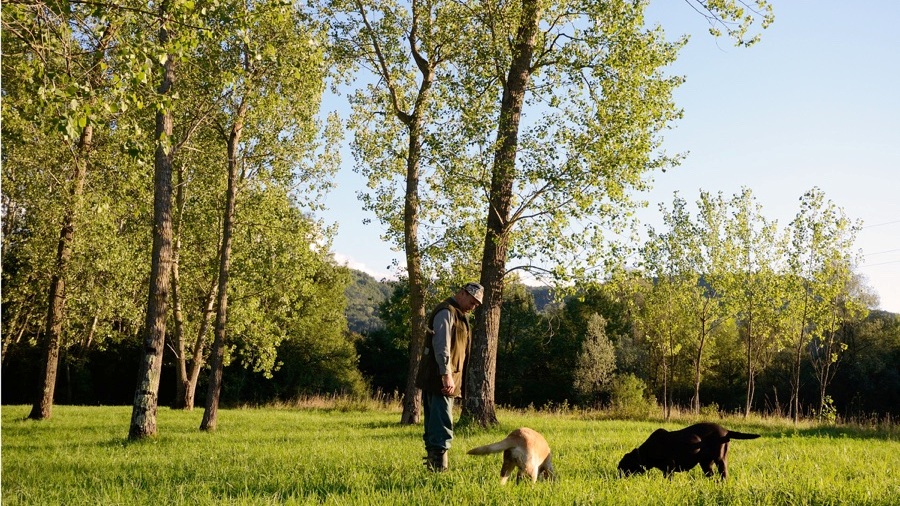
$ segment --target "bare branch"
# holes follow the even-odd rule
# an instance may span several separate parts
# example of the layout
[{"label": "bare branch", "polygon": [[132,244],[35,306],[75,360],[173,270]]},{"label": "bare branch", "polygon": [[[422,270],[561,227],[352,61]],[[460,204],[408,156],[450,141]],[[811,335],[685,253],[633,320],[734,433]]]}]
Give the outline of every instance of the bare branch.
[{"label": "bare branch", "polygon": [[368,19],[365,9],[361,1],[357,0],[356,3],[361,16],[376,54],[381,76],[387,86],[394,109],[395,114],[403,123],[408,124],[412,120],[411,116],[400,108],[399,100],[397,94],[396,89],[391,79],[391,75],[381,48],[371,24]]}]

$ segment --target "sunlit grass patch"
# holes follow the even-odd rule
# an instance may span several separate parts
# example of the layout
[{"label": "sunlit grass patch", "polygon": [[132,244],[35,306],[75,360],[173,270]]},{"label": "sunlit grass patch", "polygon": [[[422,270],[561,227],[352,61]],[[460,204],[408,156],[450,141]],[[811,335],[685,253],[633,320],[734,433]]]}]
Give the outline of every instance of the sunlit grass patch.
[{"label": "sunlit grass patch", "polygon": [[[424,470],[421,426],[399,425],[399,409],[365,406],[357,410],[326,404],[301,409],[284,405],[271,408],[220,409],[218,430],[211,434],[198,430],[203,410],[187,412],[159,409],[159,436],[148,441],[127,442],[131,408],[55,406],[53,418],[40,422],[25,420],[28,406],[2,407],[2,504],[444,504],[449,496],[457,504],[895,504],[900,492],[896,471],[900,466],[900,443],[891,434],[857,427],[794,426],[786,421],[729,418],[716,421],[731,429],[761,433],[762,439],[732,442],[728,481],[706,479],[698,468],[666,480],[658,470],[626,479],[618,476],[615,466],[623,454],[638,445],[657,427],[676,429],[693,422],[684,420],[666,422],[599,419],[574,412],[549,414],[500,410],[500,426],[487,430],[472,427],[458,428],[450,455],[451,471],[436,476]],[[467,456],[467,449],[498,440],[517,427],[528,426],[545,435],[553,450],[557,481],[499,486],[500,456]]]}]

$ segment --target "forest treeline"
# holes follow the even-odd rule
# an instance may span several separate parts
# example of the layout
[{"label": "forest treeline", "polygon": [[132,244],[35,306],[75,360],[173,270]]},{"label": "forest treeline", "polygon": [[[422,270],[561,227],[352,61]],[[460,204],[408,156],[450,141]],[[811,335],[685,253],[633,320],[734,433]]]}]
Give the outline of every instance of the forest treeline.
[{"label": "forest treeline", "polygon": [[[133,403],[130,438],[153,436],[157,402],[188,410],[204,402],[203,430],[214,430],[218,403],[263,402],[305,395],[397,390],[404,402],[403,422],[416,424],[421,413],[412,377],[423,349],[427,310],[466,279],[485,285],[484,305],[474,316],[472,367],[464,412],[485,426],[496,422],[493,403],[605,405],[627,398],[649,405],[776,411],[797,417],[838,412],[884,412],[889,395],[841,397],[840,388],[896,385],[896,323],[891,316],[867,311],[876,303],[854,271],[860,260],[852,247],[859,225],[815,188],[802,196],[796,219],[782,228],[765,217],[749,188],[732,197],[705,193],[692,205],[676,194],[659,230],[645,228],[646,241],[629,235],[634,211],[654,172],[679,165],[683,157],[665,153],[660,135],[681,116],[672,94],[684,77],[666,74],[686,38],[668,39],[660,26],[646,27],[643,2],[398,3],[171,0],[162,2],[12,2],[4,4],[2,22],[2,338],[3,402],[33,402],[32,419],[50,418],[53,403]],[[368,180],[359,204],[383,224],[384,240],[405,253],[405,284],[371,287],[372,305],[347,296],[360,278],[332,258],[333,226],[318,217],[328,191],[348,191],[334,186],[346,132],[357,172]],[[751,46],[774,18],[767,0],[748,13],[729,2],[692,2],[738,46]],[[524,270],[553,284],[554,302],[539,310],[516,281]],[[347,98],[348,118],[323,109],[323,98],[329,91]]]},{"label": "forest treeline", "polygon": [[[610,287],[594,288],[565,298],[563,303],[550,303],[542,308],[535,304],[534,293],[546,293],[547,288],[514,284],[505,300],[497,363],[497,403],[518,408],[555,409],[569,407],[614,409],[633,416],[659,415],[664,408],[663,395],[668,395],[668,406],[688,411],[695,393],[695,347],[684,346],[670,357],[646,335],[641,333],[627,306]],[[811,342],[802,352],[800,397],[801,417],[834,421],[837,417],[863,419],[897,414],[900,400],[900,318],[897,314],[875,310],[860,319],[843,323],[835,335],[842,351],[834,360],[824,408],[820,408],[820,386],[813,361],[819,345]],[[699,390],[703,413],[743,413],[746,400],[746,345],[736,320],[723,321],[709,337]],[[357,339],[360,367],[374,389],[382,393],[402,392],[409,330],[403,314],[406,287],[394,282],[394,293],[380,305],[385,326]],[[770,350],[765,365],[756,373],[753,412],[790,417],[791,381],[795,350],[785,347]]]},{"label": "forest treeline", "polygon": [[[900,321],[895,314],[874,310],[878,299],[855,269],[861,259],[852,245],[861,224],[850,219],[816,187],[800,197],[798,213],[785,227],[768,218],[748,188],[730,197],[703,192],[693,205],[675,193],[671,206],[661,205],[662,227],[646,226],[646,240],[628,249],[604,281],[556,289],[555,302],[537,308],[533,290],[516,283],[506,292],[497,343],[496,402],[518,407],[573,404],[585,407],[615,406],[627,400],[659,406],[667,416],[674,407],[700,413],[703,409],[773,413],[794,418],[815,417],[832,420],[839,415],[861,416],[896,414],[900,390]],[[380,307],[385,326],[359,342],[361,370],[383,391],[395,390],[404,377],[396,367],[410,333],[403,285]],[[394,360],[382,357],[391,350]]]},{"label": "forest treeline", "polygon": [[[645,337],[636,332],[626,306],[607,286],[568,296],[563,302],[554,302],[549,287],[535,287],[514,283],[505,304],[498,358],[497,403],[516,408],[557,409],[561,407],[608,408],[618,405],[635,416],[661,412],[663,357]],[[234,362],[226,368],[223,401],[228,405],[287,402],[299,396],[339,394],[395,396],[403,392],[408,356],[409,329],[405,301],[408,289],[403,282],[377,280],[361,271],[350,270],[345,290],[348,332],[344,337],[353,347],[340,350],[344,360],[325,368],[325,357],[302,352],[303,340],[290,338],[277,349],[276,368],[270,375],[247,366],[247,362]],[[813,366],[805,354],[800,391],[804,416],[855,418],[900,414],[900,316],[876,309],[859,320],[843,324],[837,337],[846,346],[836,363],[826,412],[817,412],[819,390]],[[67,404],[130,404],[134,391],[134,373],[140,352],[138,339],[109,340],[86,350],[79,342],[64,348],[56,401]],[[734,320],[723,325],[711,338],[700,392],[704,412],[739,412],[744,408],[746,383],[742,344]],[[3,362],[3,404],[28,404],[34,399],[26,379],[38,375],[40,354],[33,342],[13,343]],[[792,362],[790,350],[776,351],[767,367],[758,374],[754,411],[787,416]],[[678,354],[671,377],[671,403],[687,410],[694,393],[694,373],[688,354]],[[175,361],[169,356],[164,367],[160,403],[172,406],[176,398]],[[585,389],[592,368],[582,357],[594,352],[598,371],[596,385]],[[201,403],[206,379],[201,376]],[[355,376],[357,367],[364,381]]]}]

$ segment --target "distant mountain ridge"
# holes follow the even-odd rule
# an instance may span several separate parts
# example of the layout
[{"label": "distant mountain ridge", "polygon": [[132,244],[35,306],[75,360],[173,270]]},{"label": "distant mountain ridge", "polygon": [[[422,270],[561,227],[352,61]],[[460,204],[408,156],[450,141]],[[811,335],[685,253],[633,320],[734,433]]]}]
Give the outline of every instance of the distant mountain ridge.
[{"label": "distant mountain ridge", "polygon": [[382,328],[384,324],[378,315],[378,307],[391,296],[393,289],[391,282],[378,281],[370,275],[361,271],[349,269],[353,280],[345,289],[345,294],[347,301],[345,313],[350,331],[360,334],[367,334],[372,331]]},{"label": "distant mountain ridge", "polygon": [[[393,281],[380,281],[365,272],[350,269],[353,280],[345,290],[347,305],[345,313],[350,331],[360,334],[367,334],[372,331],[382,328],[384,324],[378,315],[378,309],[381,304],[390,297],[393,290]],[[551,288],[544,286],[528,287],[535,300],[536,308],[541,311],[552,302]]]}]

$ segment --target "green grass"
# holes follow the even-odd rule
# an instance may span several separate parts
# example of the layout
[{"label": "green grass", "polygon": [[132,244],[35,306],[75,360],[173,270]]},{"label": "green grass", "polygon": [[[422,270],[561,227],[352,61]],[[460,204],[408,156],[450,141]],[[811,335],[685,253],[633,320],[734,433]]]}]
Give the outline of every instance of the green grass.
[{"label": "green grass", "polygon": [[[273,408],[220,410],[217,433],[199,432],[202,410],[184,412],[161,408],[158,415],[159,436],[149,441],[130,443],[126,441],[131,408],[54,406],[53,419],[39,422],[25,420],[29,407],[5,405],[2,409],[2,504],[8,506],[19,504],[383,504],[396,505],[529,504],[667,504],[900,504],[900,442],[892,432],[859,429],[793,427],[789,422],[726,420],[720,423],[731,429],[762,433],[761,439],[731,443],[729,477],[725,483],[705,478],[698,468],[666,480],[659,471],[626,479],[618,477],[615,466],[622,455],[642,442],[657,427],[677,428],[688,424],[590,419],[582,415],[499,412],[502,426],[493,430],[458,429],[450,456],[451,472],[435,475],[422,467],[421,426],[398,426],[399,412],[391,409],[351,410],[279,407]],[[529,426],[543,433],[551,445],[559,479],[553,482],[499,486],[500,455],[477,457],[464,454],[469,448],[497,440],[518,426]]]}]

